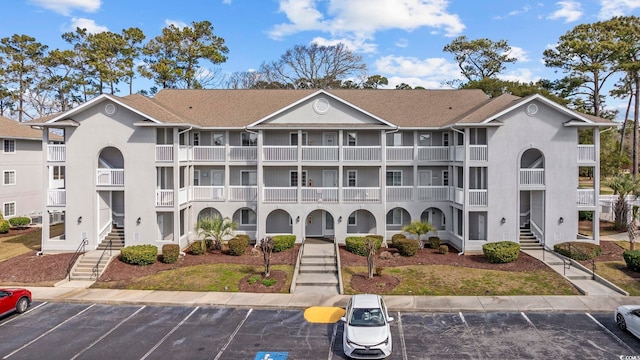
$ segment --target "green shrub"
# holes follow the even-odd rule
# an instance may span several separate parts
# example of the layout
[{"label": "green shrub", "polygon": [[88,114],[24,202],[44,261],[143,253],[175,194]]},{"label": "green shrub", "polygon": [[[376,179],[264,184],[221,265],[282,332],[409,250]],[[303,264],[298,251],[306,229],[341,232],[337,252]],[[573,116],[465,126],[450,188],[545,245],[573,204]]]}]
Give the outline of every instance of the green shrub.
[{"label": "green shrub", "polygon": [[406,235],[402,233],[397,233],[392,236],[391,242],[391,246],[395,248],[395,243],[398,239],[402,239],[406,238]]},{"label": "green shrub", "polygon": [[438,247],[438,252],[441,254],[447,254],[449,251],[449,247],[447,245],[443,244]]},{"label": "green shrub", "polygon": [[260,281],[261,277],[256,275],[254,275],[247,279],[247,282],[252,285]]},{"label": "green shrub", "polygon": [[413,239],[403,238],[405,239],[398,239],[394,244],[397,249],[399,254],[402,256],[408,257],[413,256],[418,252],[419,248],[419,240]]},{"label": "green shrub", "polygon": [[520,249],[520,244],[510,241],[501,241],[499,242],[494,242],[483,245],[483,252],[486,259],[489,263],[506,263],[511,262],[517,260]]},{"label": "green shrub", "polygon": [[277,235],[272,238],[274,243],[273,252],[279,252],[287,250],[293,248],[294,244],[295,244],[296,236],[294,235]]},{"label": "green shrub", "polygon": [[635,272],[640,272],[640,250],[625,250],[623,253],[623,257],[627,266],[628,269]]},{"label": "green shrub", "polygon": [[247,244],[251,244],[251,239],[249,235],[245,234],[239,234],[234,236],[237,238],[244,239],[245,239]]},{"label": "green shrub", "polygon": [[166,244],[162,246],[162,257],[161,259],[163,263],[172,264],[177,262],[180,252],[180,248],[178,244]]},{"label": "green shrub", "polygon": [[148,245],[135,245],[126,247],[121,250],[121,258],[123,262],[134,265],[140,265],[142,266],[152,264],[155,262],[158,256],[158,250],[157,246],[146,244]]},{"label": "green shrub", "polygon": [[[368,237],[356,236],[350,236],[345,239],[345,249],[350,252],[362,256],[368,256],[367,252],[365,248],[365,242]],[[380,248],[382,243],[381,239],[375,238],[370,238],[374,240],[376,251]]]},{"label": "green shrub", "polygon": [[10,226],[9,222],[6,220],[0,220],[0,233],[4,234],[9,232]]},{"label": "green shrub", "polygon": [[248,241],[246,238],[234,237],[234,238],[228,241],[229,249],[229,254],[235,256],[240,256],[244,254],[248,245]]},{"label": "green shrub", "polygon": [[277,282],[277,280],[273,278],[267,278],[262,280],[262,284],[268,287],[276,284]]},{"label": "green shrub", "polygon": [[429,237],[428,242],[430,248],[434,249],[438,249],[440,245],[440,238],[436,236],[432,236],[434,237]]},{"label": "green shrub", "polygon": [[27,217],[13,217],[8,220],[11,226],[17,227],[20,228],[24,228],[30,225],[31,223],[31,218]]},{"label": "green shrub", "polygon": [[575,260],[589,260],[600,255],[602,252],[602,248],[599,246],[591,243],[581,242],[566,242],[554,245],[554,251],[560,254]]},{"label": "green shrub", "polygon": [[206,251],[206,245],[205,241],[200,240],[198,241],[194,241],[191,245],[189,251],[191,254],[196,255],[203,255]]},{"label": "green shrub", "polygon": [[382,243],[384,239],[384,237],[383,235],[371,234],[370,235],[366,235],[366,237],[372,238],[376,240],[379,240],[381,244]]}]

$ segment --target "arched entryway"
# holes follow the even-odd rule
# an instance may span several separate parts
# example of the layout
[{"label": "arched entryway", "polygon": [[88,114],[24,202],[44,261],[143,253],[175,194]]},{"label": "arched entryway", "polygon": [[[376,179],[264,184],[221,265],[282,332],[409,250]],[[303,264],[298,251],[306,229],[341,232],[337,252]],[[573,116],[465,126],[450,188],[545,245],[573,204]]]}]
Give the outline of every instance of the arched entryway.
[{"label": "arched entryway", "polygon": [[347,219],[347,234],[377,234],[377,228],[375,216],[368,210],[361,209],[355,211],[351,213]]},{"label": "arched entryway", "polygon": [[433,207],[431,207],[424,210],[421,215],[420,221],[429,223],[434,226],[438,230],[446,230],[446,218],[444,213],[440,209]]},{"label": "arched entryway", "polygon": [[197,217],[197,221],[199,221],[204,218],[208,218],[207,217],[212,219],[217,216],[218,217],[222,217],[221,213],[216,209],[214,208],[209,207],[203,209],[199,212]]},{"label": "arched entryway", "polygon": [[266,232],[269,236],[269,234],[291,234],[293,231],[293,227],[292,218],[289,213],[281,209],[276,210],[268,214],[266,221]]},{"label": "arched entryway", "polygon": [[231,219],[239,225],[237,229],[238,233],[243,233],[248,235],[254,239],[257,227],[257,214],[253,209],[244,207],[237,210]]},{"label": "arched entryway", "polygon": [[[96,171],[97,203],[98,222],[96,231],[99,241],[106,239],[107,235],[115,231],[122,234],[125,224],[125,203],[124,180],[125,176],[124,159],[122,152],[118,149],[114,147],[105,147],[98,153],[98,162]],[[121,237],[124,243],[124,236]]]},{"label": "arched entryway", "polygon": [[544,225],[546,203],[545,196],[546,183],[545,174],[545,158],[543,153],[539,149],[531,148],[523,152],[520,158],[519,167],[519,212],[518,216],[519,222],[519,236],[524,233],[533,235],[539,240],[544,240],[545,223]]},{"label": "arched entryway", "polygon": [[407,210],[401,207],[397,207],[392,209],[387,212],[386,221],[386,225],[387,231],[402,231],[403,226],[407,225],[411,223],[411,217]]},{"label": "arched entryway", "polygon": [[305,222],[305,237],[311,237],[333,239],[335,238],[335,222],[334,217],[329,211],[319,209],[310,212],[304,220]]}]

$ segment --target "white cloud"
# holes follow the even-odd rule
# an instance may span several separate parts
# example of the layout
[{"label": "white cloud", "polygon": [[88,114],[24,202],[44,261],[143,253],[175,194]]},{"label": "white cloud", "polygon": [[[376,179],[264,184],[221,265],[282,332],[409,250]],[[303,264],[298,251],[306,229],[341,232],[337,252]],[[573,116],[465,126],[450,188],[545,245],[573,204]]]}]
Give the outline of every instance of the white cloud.
[{"label": "white cloud", "polygon": [[373,53],[376,51],[377,45],[372,43],[367,42],[366,39],[362,38],[350,39],[346,38],[338,39],[328,39],[321,37],[316,37],[310,42],[323,46],[334,46],[340,43],[344,44],[351,52],[360,53]]},{"label": "white cloud", "polygon": [[517,59],[518,62],[527,62],[531,61],[528,57],[528,56],[527,52],[523,49],[519,47],[513,46],[511,46],[511,49],[508,55],[509,57],[513,57]]},{"label": "white cloud", "polygon": [[615,16],[619,16],[630,15],[629,13],[635,9],[640,8],[640,0],[600,0],[601,5],[601,9],[598,15],[599,19],[606,20]]},{"label": "white cloud", "polygon": [[405,48],[409,46],[409,43],[408,39],[402,38],[400,39],[398,39],[394,44],[396,47]]},{"label": "white cloud", "polygon": [[75,32],[76,28],[86,29],[88,33],[92,33],[93,34],[108,31],[108,28],[105,26],[97,25],[94,20],[85,18],[72,18],[71,21],[70,30]]},{"label": "white cloud", "polygon": [[222,3],[228,5],[230,5],[232,2],[232,0],[223,0]]},{"label": "white cloud", "polygon": [[450,62],[443,58],[432,58],[420,59],[413,57],[400,57],[391,55],[379,58],[374,64],[377,69],[371,73],[380,74],[384,76],[386,74],[393,74],[393,77],[388,77],[390,87],[394,88],[396,84],[405,83],[414,86],[422,86],[426,88],[441,88],[443,81],[448,81],[456,79],[461,79],[461,74],[457,64]]},{"label": "white cloud", "polygon": [[168,26],[173,25],[179,29],[183,29],[185,27],[189,26],[188,24],[182,21],[169,19],[166,19],[165,21],[165,25]]},{"label": "white cloud", "polygon": [[577,20],[581,17],[583,13],[581,4],[579,2],[571,0],[565,1],[560,1],[556,3],[560,8],[547,17],[550,19],[555,20],[564,19],[564,22],[567,23],[573,22]]},{"label": "white cloud", "polygon": [[395,89],[396,86],[404,83],[414,88],[420,86],[426,89],[448,89],[451,87],[446,85],[441,81],[436,79],[426,79],[415,77],[402,77],[394,76],[386,78],[388,81],[388,85],[381,88],[386,89]]},{"label": "white cloud", "polygon": [[[455,36],[461,34],[465,27],[458,15],[447,12],[448,0],[405,0],[401,2],[394,0],[329,0],[321,2],[316,0],[280,0],[279,11],[286,15],[289,22],[276,25],[268,32],[272,38],[280,39],[289,35],[304,31],[322,31],[327,32],[334,36],[344,36],[345,33],[354,38],[371,38],[376,32],[391,29],[399,29],[410,31],[423,27],[430,27],[444,32],[446,36]],[[326,5],[326,9],[319,9],[319,4]]]},{"label": "white cloud", "polygon": [[78,10],[91,13],[95,12],[100,9],[101,4],[101,0],[28,0],[33,4],[53,11],[62,15],[69,16],[73,10]]}]

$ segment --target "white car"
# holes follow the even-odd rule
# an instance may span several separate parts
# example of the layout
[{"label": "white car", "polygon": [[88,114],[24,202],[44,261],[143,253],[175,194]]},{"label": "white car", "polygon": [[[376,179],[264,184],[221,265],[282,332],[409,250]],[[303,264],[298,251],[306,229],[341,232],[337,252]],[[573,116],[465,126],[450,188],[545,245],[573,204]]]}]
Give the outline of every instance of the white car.
[{"label": "white car", "polygon": [[640,338],[640,305],[624,305],[618,307],[615,312],[615,320],[617,324],[620,329],[628,331],[632,334],[639,338]]},{"label": "white car", "polygon": [[389,322],[395,320],[388,315],[387,309],[382,298],[378,295],[366,294],[359,294],[353,296],[349,301],[346,307],[345,316],[340,319],[344,322],[343,343],[344,354],[349,357],[357,359],[382,359],[388,357],[392,351],[392,340]]}]

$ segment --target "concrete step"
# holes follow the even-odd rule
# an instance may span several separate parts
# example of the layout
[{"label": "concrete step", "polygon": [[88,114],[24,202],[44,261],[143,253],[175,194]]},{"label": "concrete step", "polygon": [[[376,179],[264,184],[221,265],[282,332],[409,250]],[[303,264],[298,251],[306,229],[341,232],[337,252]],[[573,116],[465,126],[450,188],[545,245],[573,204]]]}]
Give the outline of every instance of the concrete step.
[{"label": "concrete step", "polygon": [[329,274],[307,273],[300,273],[297,278],[296,285],[319,286],[338,286],[339,282],[336,274]]},{"label": "concrete step", "polygon": [[326,294],[330,295],[335,294],[335,295],[339,294],[339,290],[337,286],[313,286],[301,285],[297,285],[295,291],[296,294],[321,294],[326,295]]},{"label": "concrete step", "polygon": [[301,273],[319,273],[328,274],[332,273],[337,274],[338,272],[336,267],[334,266],[322,265],[310,265],[302,264],[299,269],[300,274]]},{"label": "concrete step", "polygon": [[336,259],[334,258],[313,259],[303,259],[305,258],[301,259],[301,265],[330,265],[335,267],[336,265]]}]

